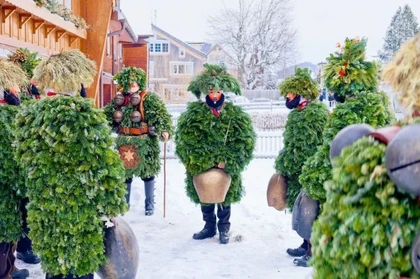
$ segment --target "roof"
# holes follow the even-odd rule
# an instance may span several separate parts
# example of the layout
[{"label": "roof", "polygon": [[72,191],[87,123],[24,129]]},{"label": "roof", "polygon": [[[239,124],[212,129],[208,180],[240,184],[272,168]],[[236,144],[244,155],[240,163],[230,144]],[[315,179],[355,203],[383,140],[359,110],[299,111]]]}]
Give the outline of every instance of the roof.
[{"label": "roof", "polygon": [[157,25],[152,24],[152,30],[158,32],[159,32],[166,36],[172,40],[182,45],[187,49],[205,58],[207,57],[206,53],[203,52],[193,47],[187,43],[182,41],[165,31],[156,26]]}]

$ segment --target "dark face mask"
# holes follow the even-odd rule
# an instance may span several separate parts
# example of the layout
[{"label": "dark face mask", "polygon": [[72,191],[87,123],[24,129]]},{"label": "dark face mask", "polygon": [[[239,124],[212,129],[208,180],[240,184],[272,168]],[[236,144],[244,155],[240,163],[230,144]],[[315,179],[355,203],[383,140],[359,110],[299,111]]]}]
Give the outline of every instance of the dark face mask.
[{"label": "dark face mask", "polygon": [[340,103],[344,103],[345,99],[345,97],[338,94],[339,93],[334,93],[334,100]]},{"label": "dark face mask", "polygon": [[19,106],[21,103],[20,98],[17,96],[7,91],[5,91],[4,94],[4,98],[7,103],[7,104],[12,105]]},{"label": "dark face mask", "polygon": [[208,96],[210,95],[206,95],[206,97],[205,97],[207,105],[213,108],[217,108],[216,109],[222,106],[224,102],[225,98],[226,97],[222,94],[220,99],[217,101],[213,100]]},{"label": "dark face mask", "polygon": [[290,101],[289,98],[286,98],[286,107],[291,110],[299,106],[300,100],[301,100],[301,96],[299,95],[297,95],[294,99]]}]

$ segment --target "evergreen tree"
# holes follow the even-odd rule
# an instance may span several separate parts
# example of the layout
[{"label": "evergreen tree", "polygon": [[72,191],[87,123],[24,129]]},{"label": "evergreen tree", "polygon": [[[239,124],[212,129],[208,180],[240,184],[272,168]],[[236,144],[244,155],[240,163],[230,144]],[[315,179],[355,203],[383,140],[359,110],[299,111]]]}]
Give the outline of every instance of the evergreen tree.
[{"label": "evergreen tree", "polygon": [[419,30],[417,20],[410,7],[407,3],[403,8],[399,7],[396,13],[393,17],[387,31],[384,39],[385,41],[382,49],[379,53],[380,60],[385,63],[390,61],[393,55],[402,45],[405,42],[409,39],[415,36]]}]

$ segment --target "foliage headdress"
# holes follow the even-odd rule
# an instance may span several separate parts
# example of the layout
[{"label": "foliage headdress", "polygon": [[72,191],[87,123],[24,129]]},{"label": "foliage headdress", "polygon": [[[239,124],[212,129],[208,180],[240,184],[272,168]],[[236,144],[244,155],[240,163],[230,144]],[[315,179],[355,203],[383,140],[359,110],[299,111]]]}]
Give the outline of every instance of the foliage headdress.
[{"label": "foliage headdress", "polygon": [[219,65],[209,64],[205,63],[204,66],[204,71],[193,79],[189,85],[187,90],[191,92],[199,99],[201,94],[207,95],[209,89],[222,90],[225,92],[232,92],[240,96],[241,91],[239,82],[231,75],[227,72],[227,68],[223,65]]},{"label": "foliage headdress", "polygon": [[89,59],[79,50],[71,50],[67,51],[64,51],[58,54],[51,55],[48,59],[43,60],[35,69],[33,79],[37,81],[40,88],[53,88],[56,93],[79,92],[82,83],[85,87],[89,87],[93,80],[96,73],[96,66],[95,62]]},{"label": "foliage headdress", "polygon": [[34,70],[41,61],[41,60],[42,59],[37,57],[37,52],[31,52],[26,48],[18,48],[16,51],[9,55],[8,54],[9,61],[13,62],[18,65],[27,73],[28,77],[28,78],[32,78]]},{"label": "foliage headdress", "polygon": [[405,43],[395,55],[393,60],[385,67],[382,74],[383,80],[387,81],[394,90],[399,104],[410,114],[417,112],[420,112],[420,33],[417,36]]},{"label": "foliage headdress", "polygon": [[296,95],[300,95],[308,100],[312,100],[316,99],[319,94],[318,87],[317,83],[311,78],[310,71],[306,68],[296,68],[294,75],[287,78],[279,85],[280,95],[286,96],[289,92]]},{"label": "foliage headdress", "polygon": [[139,85],[140,90],[145,90],[146,88],[146,75],[145,71],[139,68],[132,67],[128,67],[123,69],[118,73],[114,76],[114,80],[117,81],[119,88],[123,88],[124,92],[128,92],[129,88],[130,90],[130,85],[135,82]]},{"label": "foliage headdress", "polygon": [[377,87],[377,64],[373,62],[365,61],[367,40],[363,37],[360,41],[358,38],[352,39],[346,38],[344,46],[341,46],[338,42],[337,47],[342,51],[337,51],[329,56],[327,59],[328,63],[324,67],[324,72],[325,82],[327,89],[343,97],[351,95],[355,92],[360,91],[376,91]]},{"label": "foliage headdress", "polygon": [[0,59],[0,89],[4,90],[5,89],[11,89],[11,88],[16,86],[23,87],[27,85],[28,81],[26,74],[19,66],[9,61],[2,59]]}]

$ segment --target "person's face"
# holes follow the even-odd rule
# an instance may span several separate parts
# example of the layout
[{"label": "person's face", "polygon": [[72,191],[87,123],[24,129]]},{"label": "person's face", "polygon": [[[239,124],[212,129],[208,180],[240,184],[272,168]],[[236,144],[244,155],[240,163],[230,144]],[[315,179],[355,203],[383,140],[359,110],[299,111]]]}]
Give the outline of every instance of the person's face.
[{"label": "person's face", "polygon": [[222,96],[223,90],[216,91],[216,90],[212,88],[208,90],[208,95],[211,100],[216,102],[216,101],[220,100],[221,96]]},{"label": "person's face", "polygon": [[297,95],[290,92],[288,94],[287,92],[286,98],[288,98],[291,102],[296,96]]},{"label": "person's face", "polygon": [[16,85],[11,88],[10,89],[10,93],[15,94],[13,95],[17,95],[20,91],[20,90],[19,86]]},{"label": "person's face", "polygon": [[137,82],[133,82],[135,83],[130,84],[130,92],[131,92],[133,93],[138,91],[139,90],[139,86]]}]

